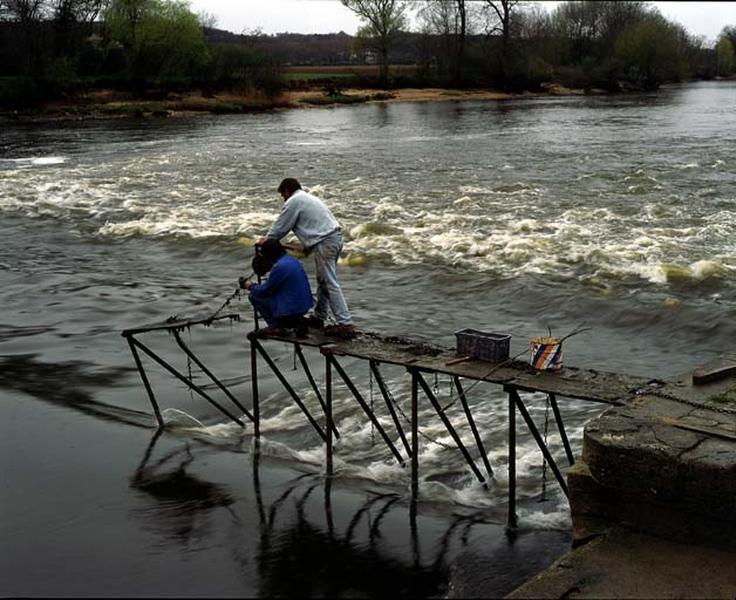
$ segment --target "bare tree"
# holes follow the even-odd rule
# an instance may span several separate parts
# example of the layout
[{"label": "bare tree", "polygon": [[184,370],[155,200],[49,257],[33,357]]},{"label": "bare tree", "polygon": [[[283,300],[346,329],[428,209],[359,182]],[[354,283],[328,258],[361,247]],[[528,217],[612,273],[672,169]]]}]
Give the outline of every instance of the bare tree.
[{"label": "bare tree", "polygon": [[490,32],[491,34],[500,33],[501,37],[501,47],[499,57],[499,67],[502,80],[506,78],[506,62],[511,35],[512,17],[521,1],[522,0],[483,0],[495,19],[495,23]]},{"label": "bare tree", "polygon": [[426,0],[425,4],[418,12],[418,16],[425,32],[430,35],[435,35],[440,38],[442,47],[436,58],[438,65],[443,65],[453,83],[460,86],[463,81],[463,69],[465,61],[466,41],[469,26],[468,19],[468,10],[469,0]]},{"label": "bare tree", "polygon": [[63,23],[90,23],[96,20],[107,3],[107,0],[51,0],[51,10],[54,20]]},{"label": "bare tree", "polygon": [[365,26],[358,32],[359,36],[374,47],[378,51],[380,58],[379,78],[382,85],[386,87],[388,80],[389,52],[395,36],[406,23],[405,13],[407,6],[405,0],[341,0],[342,4],[354,12],[365,22]]},{"label": "bare tree", "polygon": [[6,20],[17,21],[24,24],[29,24],[39,21],[45,16],[46,8],[44,0],[0,0],[0,15]]}]

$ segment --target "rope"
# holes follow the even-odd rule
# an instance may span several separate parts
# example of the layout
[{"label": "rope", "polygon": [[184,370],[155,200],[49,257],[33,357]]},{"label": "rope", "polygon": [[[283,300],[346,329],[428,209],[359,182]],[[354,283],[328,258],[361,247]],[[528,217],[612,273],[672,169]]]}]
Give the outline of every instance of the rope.
[{"label": "rope", "polygon": [[229,306],[232,300],[236,298],[240,298],[241,294],[241,289],[237,288],[223,303],[216,311],[205,320],[205,325],[209,325],[225,308]]},{"label": "rope", "polygon": [[703,409],[730,415],[736,415],[736,410],[725,407],[721,407],[682,398],[676,396],[668,393],[659,391],[655,389],[649,389],[645,387],[636,389],[633,393],[635,396],[646,395],[650,395],[694,407],[694,408]]}]

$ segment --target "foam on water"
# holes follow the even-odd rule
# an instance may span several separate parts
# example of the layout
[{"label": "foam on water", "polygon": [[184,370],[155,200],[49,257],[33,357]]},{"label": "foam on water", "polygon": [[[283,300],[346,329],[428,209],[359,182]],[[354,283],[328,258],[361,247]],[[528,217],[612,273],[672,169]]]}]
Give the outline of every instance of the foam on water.
[{"label": "foam on water", "polygon": [[[580,279],[581,283],[636,277],[653,284],[666,285],[688,276],[695,282],[707,280],[720,270],[701,261],[713,261],[721,248],[713,247],[707,255],[693,256],[694,249],[712,243],[714,234],[724,240],[733,238],[734,211],[724,209],[704,215],[698,226],[688,224],[688,216],[680,207],[682,200],[672,195],[666,203],[648,201],[619,210],[611,206],[571,206],[552,197],[548,187],[516,177],[510,182],[487,185],[461,184],[454,190],[431,190],[439,199],[428,203],[403,192],[385,193],[376,183],[356,176],[338,188],[325,184],[312,185],[311,191],[323,196],[335,211],[346,233],[343,266],[362,266],[375,258],[400,265],[439,264],[511,278],[523,274],[553,274]],[[39,218],[61,219],[84,232],[104,237],[132,237],[209,239],[258,238],[267,230],[281,206],[270,189],[260,193],[217,194],[201,180],[167,182],[178,163],[175,158],[157,156],[154,164],[139,156],[113,174],[98,178],[92,165],[77,164],[73,169],[40,172],[29,182],[20,171],[0,171],[5,186],[0,195],[0,210]],[[622,175],[620,192],[651,194],[662,183],[643,168]],[[68,159],[54,156],[17,160],[32,164],[60,164]],[[698,265],[688,272],[674,268],[682,255],[690,255]]]}]

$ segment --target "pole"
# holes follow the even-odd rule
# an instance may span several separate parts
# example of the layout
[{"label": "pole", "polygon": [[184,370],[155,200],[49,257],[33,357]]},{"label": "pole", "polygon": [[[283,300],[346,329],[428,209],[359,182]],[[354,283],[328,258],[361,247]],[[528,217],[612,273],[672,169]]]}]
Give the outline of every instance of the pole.
[{"label": "pole", "polygon": [[508,508],[507,527],[510,529],[515,529],[517,524],[516,505],[516,496],[515,492],[516,484],[516,435],[515,412],[515,405],[511,388],[505,388],[508,393],[508,434],[509,438],[508,455]]},{"label": "pole", "polygon": [[332,362],[330,352],[325,353],[326,397],[325,402],[325,417],[326,445],[326,472],[329,479],[333,474],[333,450],[332,446],[333,428],[332,401]]},{"label": "pole", "polygon": [[411,496],[414,501],[418,496],[418,401],[418,387],[417,372],[412,369],[411,372],[412,379],[411,396],[411,442],[412,446],[411,459]]}]

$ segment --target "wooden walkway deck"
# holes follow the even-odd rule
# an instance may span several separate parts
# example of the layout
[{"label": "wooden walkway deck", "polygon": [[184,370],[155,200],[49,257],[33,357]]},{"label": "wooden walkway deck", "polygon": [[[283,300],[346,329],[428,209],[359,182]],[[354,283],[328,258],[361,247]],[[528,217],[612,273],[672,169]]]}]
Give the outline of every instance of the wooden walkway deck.
[{"label": "wooden walkway deck", "polygon": [[344,340],[324,335],[317,330],[310,329],[308,338],[297,338],[293,335],[260,337],[261,341],[274,340],[314,348],[329,347],[334,356],[347,356],[415,369],[423,372],[438,373],[474,380],[479,380],[511,387],[528,392],[540,392],[560,396],[610,404],[621,404],[633,396],[636,391],[647,386],[651,379],[595,370],[564,366],[557,372],[535,370],[522,358],[499,363],[468,359],[461,362],[453,349],[439,347],[422,341],[386,336],[370,332],[359,333],[353,340]]}]

